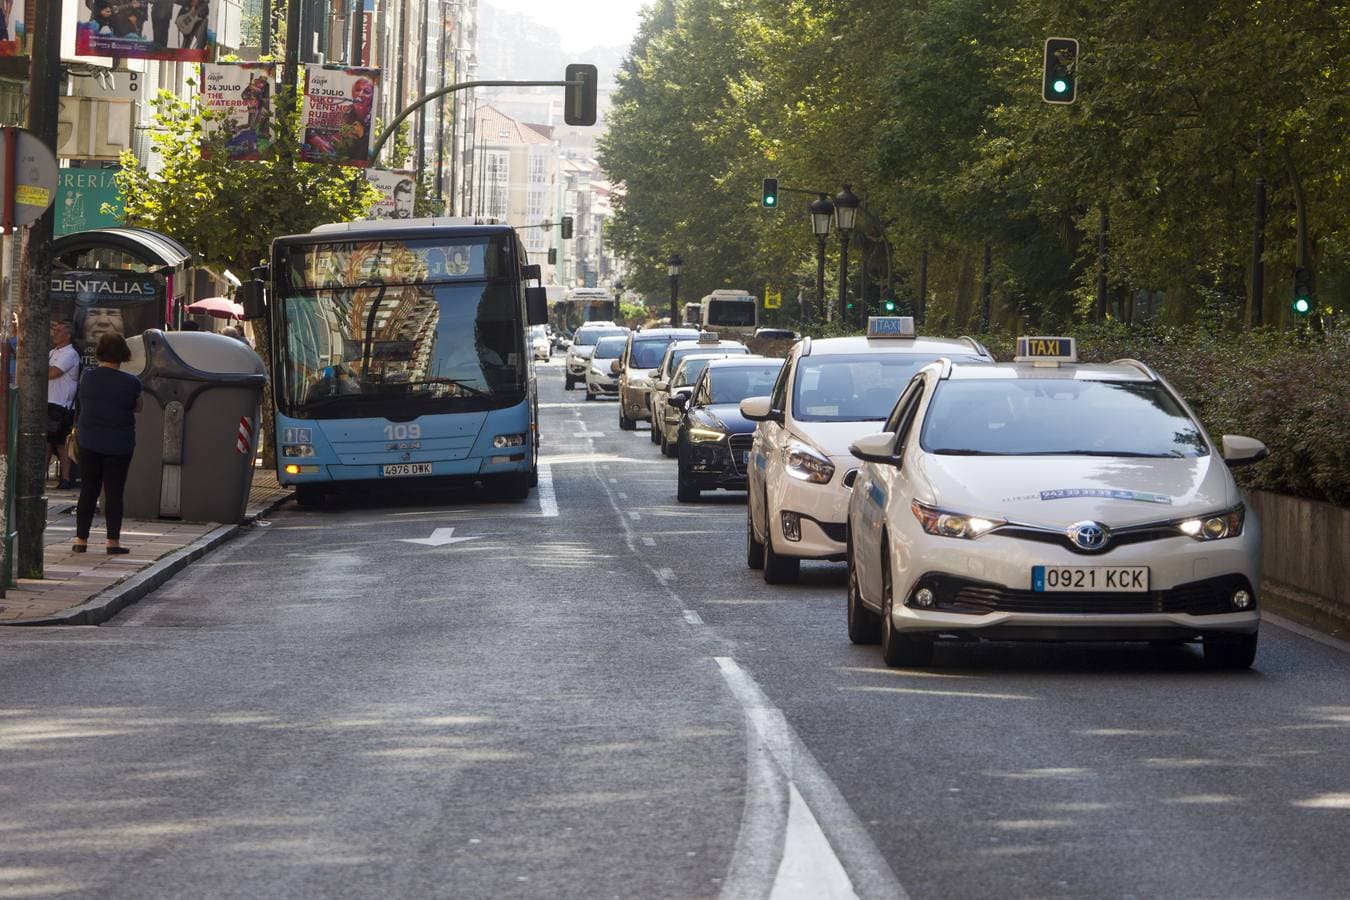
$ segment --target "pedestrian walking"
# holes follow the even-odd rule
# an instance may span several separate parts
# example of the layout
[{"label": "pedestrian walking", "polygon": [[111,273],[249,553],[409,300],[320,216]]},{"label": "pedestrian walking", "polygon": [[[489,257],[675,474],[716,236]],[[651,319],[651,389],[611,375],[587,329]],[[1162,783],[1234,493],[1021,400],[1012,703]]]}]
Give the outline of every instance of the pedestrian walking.
[{"label": "pedestrian walking", "polygon": [[66,449],[66,443],[74,422],[74,410],[79,382],[80,356],[71,343],[72,333],[69,323],[58,321],[50,325],[51,347],[49,353],[46,439],[48,446],[46,461],[48,468],[54,453],[59,461],[58,489],[72,489],[72,461]]},{"label": "pedestrian walking", "polygon": [[130,360],[131,354],[124,337],[111,332],[99,338],[95,353],[99,365],[85,373],[79,386],[79,419],[76,427],[79,460],[83,482],[78,503],[74,552],[85,552],[100,491],[105,492],[104,508],[108,554],[126,554],[130,550],[120,545],[124,490],[135,444],[135,415],[142,407],[142,386],[139,378],[119,370],[121,364]]}]

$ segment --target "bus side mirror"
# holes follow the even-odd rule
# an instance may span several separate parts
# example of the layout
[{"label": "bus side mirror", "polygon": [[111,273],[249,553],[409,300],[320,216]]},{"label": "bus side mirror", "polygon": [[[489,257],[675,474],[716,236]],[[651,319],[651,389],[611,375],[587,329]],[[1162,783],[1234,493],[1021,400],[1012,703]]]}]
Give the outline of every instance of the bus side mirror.
[{"label": "bus side mirror", "polygon": [[243,307],[243,319],[253,321],[266,319],[267,311],[263,282],[255,279],[243,283],[236,289],[235,301]]},{"label": "bus side mirror", "polygon": [[527,313],[527,321],[529,325],[544,325],[548,323],[547,293],[545,288],[536,286],[525,288]]},{"label": "bus side mirror", "polygon": [[527,281],[532,280],[537,282],[542,280],[542,273],[540,264],[529,264],[522,267],[521,273],[522,279]]}]

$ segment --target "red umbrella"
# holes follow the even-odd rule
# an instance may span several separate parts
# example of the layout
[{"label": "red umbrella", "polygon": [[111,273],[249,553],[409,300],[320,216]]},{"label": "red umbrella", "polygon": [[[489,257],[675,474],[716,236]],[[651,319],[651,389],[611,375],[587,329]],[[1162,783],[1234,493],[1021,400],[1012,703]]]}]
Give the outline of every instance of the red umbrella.
[{"label": "red umbrella", "polygon": [[226,297],[211,297],[196,301],[186,308],[189,313],[206,314],[216,318],[229,319],[242,319],[244,311],[242,305],[235,303]]}]

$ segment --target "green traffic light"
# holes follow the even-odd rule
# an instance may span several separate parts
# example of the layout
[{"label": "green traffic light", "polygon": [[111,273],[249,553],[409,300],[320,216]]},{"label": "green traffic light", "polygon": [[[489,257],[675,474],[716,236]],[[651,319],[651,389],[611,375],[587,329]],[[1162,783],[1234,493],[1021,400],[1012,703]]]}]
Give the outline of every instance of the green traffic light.
[{"label": "green traffic light", "polygon": [[886,312],[894,312],[896,307],[894,301],[887,300],[884,304],[884,308]]},{"label": "green traffic light", "polygon": [[776,197],[772,195],[765,196],[763,201],[765,206],[776,206]]},{"label": "green traffic light", "polygon": [[1068,83],[1061,79],[1053,82],[1053,87],[1056,93],[1063,94],[1068,90]]},{"label": "green traffic light", "polygon": [[1303,296],[1299,296],[1294,299],[1292,305],[1292,309],[1294,313],[1301,316],[1310,314],[1311,308],[1311,301],[1309,297]]}]

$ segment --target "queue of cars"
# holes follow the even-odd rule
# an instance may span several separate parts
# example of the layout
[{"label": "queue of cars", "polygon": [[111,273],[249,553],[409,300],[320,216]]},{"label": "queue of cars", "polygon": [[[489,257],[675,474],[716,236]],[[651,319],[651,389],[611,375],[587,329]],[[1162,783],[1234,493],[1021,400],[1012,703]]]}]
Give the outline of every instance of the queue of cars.
[{"label": "queue of cars", "polygon": [[802,559],[847,562],[847,633],[854,643],[878,643],[889,666],[925,666],[940,640],[1145,641],[1157,646],[1199,642],[1206,662],[1217,668],[1250,667],[1257,649],[1260,529],[1229,469],[1264,459],[1267,448],[1254,439],[1226,434],[1216,444],[1170,385],[1142,363],[1080,364],[1072,337],[1021,338],[1013,363],[998,363],[978,340],[918,337],[907,317],[875,317],[862,337],[799,340],[783,360],[755,356],[737,342],[671,330],[632,333],[608,370],[615,378],[621,428],[631,430],[642,417],[652,420],[652,439],[678,459],[676,481],[679,502],[695,501],[705,489],[747,490],[746,559],[770,584],[796,582]]}]

